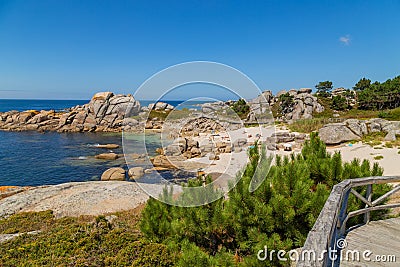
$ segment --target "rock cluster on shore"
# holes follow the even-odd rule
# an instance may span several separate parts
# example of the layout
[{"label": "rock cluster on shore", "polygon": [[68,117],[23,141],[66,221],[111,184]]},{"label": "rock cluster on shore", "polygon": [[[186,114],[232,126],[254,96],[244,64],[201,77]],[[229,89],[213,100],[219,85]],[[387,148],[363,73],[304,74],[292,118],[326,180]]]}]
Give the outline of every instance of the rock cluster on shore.
[{"label": "rock cluster on shore", "polygon": [[377,118],[366,120],[349,119],[341,123],[329,123],[322,127],[319,131],[319,135],[320,139],[328,145],[334,145],[349,141],[357,140],[361,140],[363,136],[369,134],[369,133],[382,132],[386,133],[385,141],[392,141],[396,140],[396,135],[400,135],[400,122],[391,122],[383,119]]},{"label": "rock cluster on shore", "polygon": [[249,102],[251,112],[250,113],[248,119],[250,121],[255,121],[256,117],[269,111],[269,107],[273,107],[275,105],[280,105],[280,96],[286,94],[293,98],[292,104],[284,108],[281,112],[283,116],[281,119],[289,121],[290,120],[308,119],[312,118],[314,112],[319,113],[324,112],[324,107],[318,102],[317,97],[313,96],[311,88],[302,88],[298,90],[293,89],[286,92],[285,90],[279,91],[275,97],[270,90],[264,91],[263,93],[256,98],[250,101]]},{"label": "rock cluster on shore", "polygon": [[81,106],[76,106],[65,112],[47,111],[39,111],[33,110],[20,112],[12,111],[0,113],[0,130],[17,131],[32,130],[43,131],[76,132],[111,131],[111,132],[120,131],[124,125],[131,127],[138,123],[133,119],[128,119],[124,122],[124,117],[134,116],[139,114],[140,110],[140,103],[131,95],[123,95],[119,94],[115,95],[110,92],[102,92],[94,95],[89,103]]},{"label": "rock cluster on shore", "polygon": [[189,159],[197,157],[203,157],[209,154],[211,160],[218,159],[219,153],[231,153],[232,151],[239,152],[246,148],[247,144],[247,140],[245,138],[236,140],[232,143],[229,141],[220,141],[214,142],[208,139],[204,139],[200,141],[195,140],[192,138],[188,137],[186,138],[179,138],[175,140],[172,144],[166,147],[162,152],[163,155],[168,156],[178,156],[182,155],[184,158]]}]

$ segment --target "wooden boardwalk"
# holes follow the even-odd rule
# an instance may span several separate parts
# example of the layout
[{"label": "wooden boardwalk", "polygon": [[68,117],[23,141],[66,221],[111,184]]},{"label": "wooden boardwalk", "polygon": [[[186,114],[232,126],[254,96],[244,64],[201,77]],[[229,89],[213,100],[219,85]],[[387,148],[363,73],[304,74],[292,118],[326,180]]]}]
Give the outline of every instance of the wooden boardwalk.
[{"label": "wooden boardwalk", "polygon": [[[342,250],[342,256],[340,266],[349,266],[353,267],[358,266],[400,266],[400,218],[395,218],[379,221],[372,221],[366,225],[364,225],[349,232],[345,239],[347,243],[346,248]],[[351,252],[357,250],[360,254],[360,261],[355,260]],[[363,253],[368,250],[372,252],[369,256],[366,253],[366,260],[363,256]],[[395,259],[394,259],[391,255],[395,255]],[[348,255],[347,260],[346,259],[346,254]],[[386,258],[385,262],[382,261]],[[377,256],[381,259],[375,257]]]}]

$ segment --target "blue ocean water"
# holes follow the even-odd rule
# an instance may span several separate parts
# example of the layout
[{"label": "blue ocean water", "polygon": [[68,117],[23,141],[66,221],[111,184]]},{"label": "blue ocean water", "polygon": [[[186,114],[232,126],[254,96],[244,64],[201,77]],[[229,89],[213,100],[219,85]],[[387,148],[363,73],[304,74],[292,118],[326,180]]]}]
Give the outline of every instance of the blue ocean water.
[{"label": "blue ocean water", "polygon": [[77,105],[82,105],[89,102],[88,100],[34,100],[12,99],[0,99],[0,112],[4,112],[14,110],[20,111],[31,110],[52,110],[61,111],[73,107]]},{"label": "blue ocean water", "polygon": [[[0,99],[0,112],[4,112],[14,110],[18,111],[33,110],[52,110],[61,111],[73,107],[77,105],[81,105],[85,104],[89,102],[89,100],[33,100],[11,99]],[[178,100],[163,100],[163,102],[170,104],[179,109],[186,108],[199,108],[198,104],[202,104],[208,101],[188,101],[186,102]],[[156,102],[153,100],[140,100],[141,106],[147,106],[151,103]]]},{"label": "blue ocean water", "polygon": [[[118,154],[123,154],[121,133],[64,133],[50,132],[46,133],[30,132],[6,132],[0,131],[0,185],[32,186],[58,184],[68,182],[98,180],[106,169],[113,167],[122,167],[127,169],[124,157],[113,161],[98,160],[93,157],[97,154],[104,153],[109,151],[95,147],[96,144],[119,144],[120,148],[112,151]],[[63,110],[77,105],[81,105],[89,102],[84,100],[0,100],[0,112],[12,110],[22,111],[27,110]],[[151,138],[146,138],[147,148],[150,156],[155,154],[155,149],[160,146],[159,137],[155,136]],[[139,147],[137,153],[144,153],[140,149],[143,145],[133,136],[130,145]],[[179,108],[198,108],[197,104],[205,102],[187,102]],[[175,106],[179,105],[183,101],[163,101]],[[155,101],[141,101],[143,107]],[[166,172],[166,180],[170,178]]]},{"label": "blue ocean water", "polygon": [[[98,148],[95,146],[98,144],[119,144],[120,148],[112,150],[112,152],[119,154],[123,154],[122,143],[122,137],[120,133],[64,133],[50,132],[46,133],[30,132],[4,132],[0,131],[0,185],[7,185],[30,186],[56,184],[67,182],[100,180],[101,174],[107,169],[113,167],[121,167],[127,169],[124,156],[114,161],[99,160],[93,157],[101,153],[111,152],[111,150]],[[158,135],[153,138],[147,138],[146,142],[148,146],[150,156],[155,155],[155,149],[159,146]],[[133,138],[129,144],[134,147],[137,143],[138,153],[145,152],[140,150],[140,139],[136,140]]]}]

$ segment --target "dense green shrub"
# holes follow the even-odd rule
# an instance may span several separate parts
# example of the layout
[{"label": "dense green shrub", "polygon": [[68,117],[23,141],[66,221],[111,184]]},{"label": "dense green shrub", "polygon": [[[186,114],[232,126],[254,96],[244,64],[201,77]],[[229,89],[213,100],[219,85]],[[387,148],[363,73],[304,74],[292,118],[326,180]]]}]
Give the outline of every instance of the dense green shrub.
[{"label": "dense green shrub", "polygon": [[40,234],[30,235],[23,235],[0,245],[0,266],[129,266],[174,266],[178,258],[178,254],[174,252],[164,244],[153,243],[142,237],[136,226],[137,216],[131,212],[116,213],[117,217],[112,224],[102,216],[96,218],[90,217],[55,219],[50,211],[35,213],[22,213],[0,220],[3,233],[11,231],[7,230],[13,222],[12,232],[20,233],[35,230],[41,230]]},{"label": "dense green shrub", "polygon": [[244,99],[240,99],[234,103],[231,107],[234,112],[239,116],[239,118],[243,119],[247,118],[248,115],[250,111],[250,107]]},{"label": "dense green shrub", "polygon": [[[325,145],[316,135],[312,134],[311,140],[306,142],[301,154],[288,157],[277,157],[265,179],[254,193],[249,191],[253,176],[257,169],[258,164],[270,163],[262,150],[259,154],[256,146],[249,151],[250,162],[244,170],[243,175],[234,189],[229,192],[228,197],[200,207],[184,208],[168,205],[151,198],[143,212],[141,228],[146,237],[164,243],[181,251],[181,260],[185,263],[200,262],[205,266],[215,265],[214,261],[223,258],[233,264],[233,261],[248,266],[276,266],[286,264],[277,260],[262,262],[257,260],[257,252],[266,245],[271,250],[283,249],[287,251],[294,248],[302,246],[308,233],[315,222],[333,186],[344,179],[370,176],[382,174],[382,169],[376,164],[371,167],[368,161],[353,160],[349,163],[343,163],[340,153],[331,154],[327,153]],[[349,210],[359,209],[364,205],[352,197],[349,201]],[[374,198],[382,195],[388,188],[384,186],[377,186],[374,190]],[[164,197],[171,198],[172,192],[164,191]],[[365,194],[365,188],[357,188],[361,194]],[[201,182],[193,182],[191,186],[198,186]],[[381,212],[373,214],[375,218],[382,215]],[[355,218],[351,223],[357,223],[359,219]]]},{"label": "dense green shrub", "polygon": [[332,103],[331,108],[334,110],[342,111],[348,109],[349,107],[348,103],[346,98],[339,95],[337,96],[333,96],[332,99]]}]

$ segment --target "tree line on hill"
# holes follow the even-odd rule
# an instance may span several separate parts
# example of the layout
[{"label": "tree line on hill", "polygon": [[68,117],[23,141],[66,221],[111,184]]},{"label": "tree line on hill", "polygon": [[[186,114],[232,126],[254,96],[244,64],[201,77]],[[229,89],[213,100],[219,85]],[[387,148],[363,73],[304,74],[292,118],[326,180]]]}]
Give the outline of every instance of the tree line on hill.
[{"label": "tree line on hill", "polygon": [[375,110],[392,109],[400,107],[400,75],[392,79],[389,79],[381,83],[376,80],[373,84],[370,79],[364,78],[360,79],[353,87],[353,91],[348,89],[343,92],[339,95],[332,96],[333,83],[330,81],[320,81],[315,87],[317,90],[317,96],[324,98],[331,98],[331,108],[337,110],[343,110],[350,109],[351,107],[348,100],[353,97],[355,97],[357,108],[363,110]]}]

